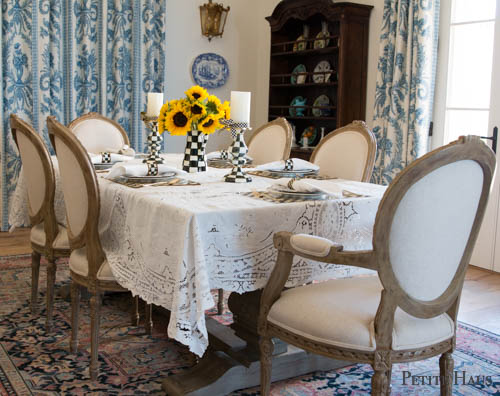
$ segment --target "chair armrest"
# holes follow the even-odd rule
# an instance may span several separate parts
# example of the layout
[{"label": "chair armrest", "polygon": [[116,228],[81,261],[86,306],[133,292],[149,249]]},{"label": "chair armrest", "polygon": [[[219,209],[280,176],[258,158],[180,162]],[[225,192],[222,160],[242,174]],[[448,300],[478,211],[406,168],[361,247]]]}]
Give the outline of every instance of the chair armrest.
[{"label": "chair armrest", "polygon": [[348,265],[375,270],[379,270],[372,250],[357,251],[344,251],[342,245],[333,242],[325,238],[304,234],[293,234],[289,232],[279,232],[274,235],[274,244],[277,249],[302,257],[316,261],[335,264]]},{"label": "chair armrest", "polygon": [[373,258],[373,251],[351,251],[343,252],[343,247],[328,240],[323,238],[302,234],[295,235],[289,232],[279,232],[274,235],[274,244],[278,251],[278,255],[277,262],[265,287],[261,296],[258,329],[259,334],[265,335],[267,327],[267,318],[269,311],[274,303],[279,298],[289,276],[293,262],[294,255],[296,255],[316,261],[338,264],[351,265],[376,270],[376,264]]}]

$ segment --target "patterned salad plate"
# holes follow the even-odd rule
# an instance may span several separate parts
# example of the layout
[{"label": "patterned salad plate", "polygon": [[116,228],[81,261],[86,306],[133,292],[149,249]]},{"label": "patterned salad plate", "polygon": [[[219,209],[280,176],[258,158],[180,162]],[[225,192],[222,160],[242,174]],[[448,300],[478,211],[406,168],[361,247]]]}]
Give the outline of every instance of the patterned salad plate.
[{"label": "patterned salad plate", "polygon": [[192,76],[195,83],[205,88],[210,89],[218,88],[224,85],[227,81],[229,74],[229,69],[228,64],[223,57],[214,53],[204,53],[197,56],[193,63],[192,70]]},{"label": "patterned salad plate", "polygon": [[315,175],[319,172],[313,169],[293,170],[286,170],[282,169],[284,170],[276,170],[268,171],[270,175],[274,176],[278,176],[284,178],[297,178],[307,176]]},{"label": "patterned salad plate", "polygon": [[142,183],[146,184],[149,183],[153,183],[167,181],[171,179],[177,175],[177,173],[173,171],[166,171],[159,174],[155,176],[126,176],[126,175],[119,177],[120,181],[127,182]]},{"label": "patterned salad plate", "polygon": [[268,190],[267,192],[271,195],[279,198],[301,200],[325,200],[329,198],[329,195],[326,193],[321,191],[306,193],[308,192],[288,191]]},{"label": "patterned salad plate", "polygon": [[94,166],[95,170],[106,170],[111,168],[114,164],[115,163],[95,163]]}]

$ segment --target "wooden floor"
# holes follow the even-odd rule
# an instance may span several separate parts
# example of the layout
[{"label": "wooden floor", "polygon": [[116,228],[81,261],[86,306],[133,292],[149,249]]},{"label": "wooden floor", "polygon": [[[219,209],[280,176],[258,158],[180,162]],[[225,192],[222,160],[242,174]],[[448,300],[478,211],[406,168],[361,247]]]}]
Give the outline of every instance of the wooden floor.
[{"label": "wooden floor", "polygon": [[[500,274],[491,272],[480,268],[471,266],[468,270],[463,290],[459,314],[459,320],[495,333],[500,335]],[[0,232],[0,256],[31,253],[29,241],[29,230],[17,230],[12,233]]]}]

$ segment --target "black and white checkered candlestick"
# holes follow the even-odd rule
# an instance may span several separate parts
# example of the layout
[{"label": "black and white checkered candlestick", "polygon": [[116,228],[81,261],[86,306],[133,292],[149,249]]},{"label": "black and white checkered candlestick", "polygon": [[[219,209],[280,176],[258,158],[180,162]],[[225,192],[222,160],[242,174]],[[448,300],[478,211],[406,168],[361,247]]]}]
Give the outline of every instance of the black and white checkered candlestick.
[{"label": "black and white checkered candlestick", "polygon": [[247,122],[236,122],[230,119],[220,121],[226,128],[230,130],[233,138],[233,143],[230,147],[229,153],[231,152],[233,168],[230,174],[225,176],[225,181],[233,183],[242,183],[251,182],[252,178],[244,172],[243,173],[242,166],[246,163],[245,156],[248,151],[248,149],[244,140],[244,132],[251,129]]},{"label": "black and white checkered candlestick", "polygon": [[142,111],[141,116],[142,120],[150,131],[147,140],[149,156],[142,161],[148,165],[148,176],[156,176],[158,173],[158,165],[164,163],[163,157],[162,159],[159,154],[161,149],[162,137],[158,130],[158,123],[157,118],[148,116]]}]

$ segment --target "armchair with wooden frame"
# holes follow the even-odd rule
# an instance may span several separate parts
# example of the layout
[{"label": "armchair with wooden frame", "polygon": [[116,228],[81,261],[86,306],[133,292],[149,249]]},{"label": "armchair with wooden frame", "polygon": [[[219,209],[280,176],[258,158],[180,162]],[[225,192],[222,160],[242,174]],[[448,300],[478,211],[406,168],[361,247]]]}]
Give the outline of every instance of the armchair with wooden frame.
[{"label": "armchair with wooden frame", "polygon": [[377,147],[376,139],[373,133],[367,126],[364,121],[353,121],[353,122],[331,132],[325,137],[321,141],[313,151],[310,161],[320,167],[319,174],[331,177],[364,182],[369,182],[371,178],[374,166]]},{"label": "armchair with wooden frame", "polygon": [[[71,281],[71,305],[72,309],[71,322],[72,331],[70,342],[70,351],[77,352],[78,319],[81,287],[86,287],[91,294],[90,302],[91,314],[91,350],[90,377],[94,382],[98,376],[98,355],[100,310],[102,293],[106,291],[128,291],[117,283],[112,272],[102,247],[98,229],[100,213],[100,200],[99,187],[96,174],[85,148],[69,129],[50,116],[47,121],[50,138],[58,159],[61,182],[66,207],[68,226],[68,234],[71,251],[69,262]],[[146,332],[151,333],[151,307],[149,303],[146,307]],[[136,299],[136,317],[138,316]]]},{"label": "armchair with wooden frame", "polygon": [[65,227],[57,223],[54,207],[55,187],[55,175],[49,152],[40,135],[27,123],[14,114],[11,114],[10,119],[11,132],[20,154],[23,167],[23,177],[25,178],[28,192],[28,208],[31,227],[30,239],[32,251],[32,274],[31,297],[31,311],[36,314],[37,306],[40,260],[43,255],[47,260],[47,285],[46,298],[47,302],[46,319],[46,330],[50,331],[52,322],[54,299],[54,286],[56,275],[56,263],[58,258],[69,257],[70,253],[70,248],[67,231]]},{"label": "armchair with wooden frame", "polygon": [[[467,136],[434,151],[417,160],[400,173],[387,189],[379,206],[374,227],[372,250],[362,251],[343,251],[342,247],[326,239],[313,236],[279,232],[273,237],[279,258],[262,295],[259,328],[261,352],[261,393],[266,396],[270,393],[272,337],[276,337],[305,350],[341,360],[371,364],[374,370],[371,395],[385,395],[390,393],[391,368],[394,363],[416,361],[440,355],[441,395],[452,395],[454,365],[452,355],[455,348],[457,315],[465,274],[485,211],[495,168],[495,155],[478,137]],[[377,271],[377,275],[334,280],[283,290],[291,269],[293,259],[295,255],[316,261],[356,266]]]}]

